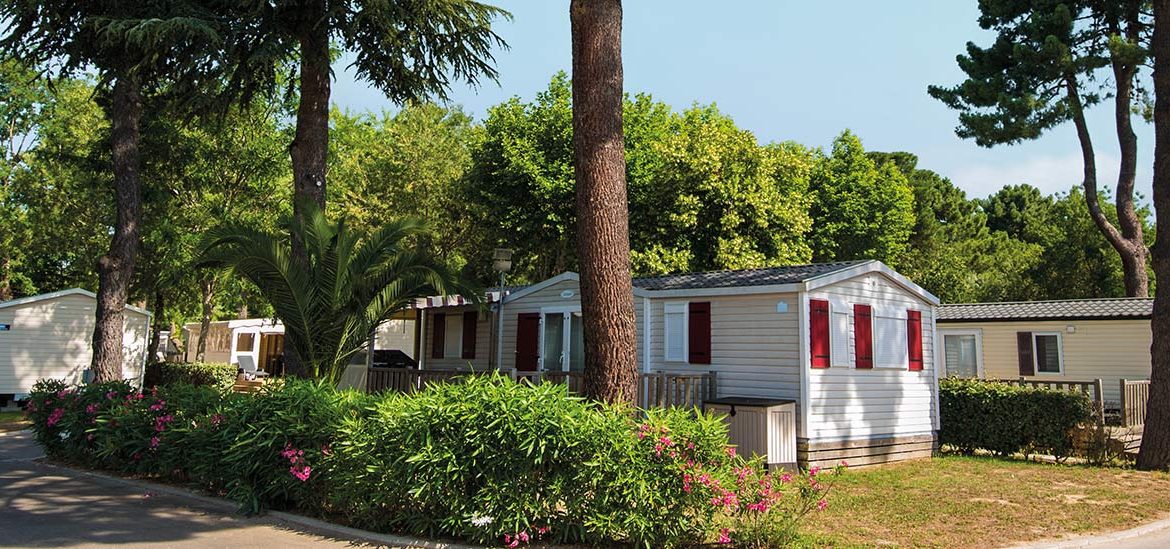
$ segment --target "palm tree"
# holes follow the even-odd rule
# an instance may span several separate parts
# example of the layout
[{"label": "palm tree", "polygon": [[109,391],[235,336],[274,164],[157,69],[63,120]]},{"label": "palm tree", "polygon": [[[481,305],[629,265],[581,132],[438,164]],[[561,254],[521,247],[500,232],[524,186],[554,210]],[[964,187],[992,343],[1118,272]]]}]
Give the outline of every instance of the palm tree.
[{"label": "palm tree", "polygon": [[[368,235],[353,233],[344,221],[330,223],[318,206],[302,203],[305,215],[289,221],[288,232],[273,233],[244,226],[228,226],[212,232],[197,262],[200,268],[228,268],[256,285],[285,326],[286,352],[292,351],[307,376],[337,382],[353,355],[362,349],[377,326],[391,315],[406,308],[414,299],[438,294],[459,293],[469,296],[480,295],[436,262],[431,255],[410,243],[428,231],[419,220],[406,219],[391,223]],[[306,261],[294,261],[290,236],[305,245]]]}]

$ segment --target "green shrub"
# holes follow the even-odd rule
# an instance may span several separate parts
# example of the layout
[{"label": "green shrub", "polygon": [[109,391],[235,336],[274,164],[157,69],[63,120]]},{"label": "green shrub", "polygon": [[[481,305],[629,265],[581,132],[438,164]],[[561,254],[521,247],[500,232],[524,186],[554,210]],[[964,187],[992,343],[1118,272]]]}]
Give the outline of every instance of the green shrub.
[{"label": "green shrub", "polygon": [[457,384],[439,384],[412,395],[366,395],[315,382],[292,380],[272,383],[255,395],[230,394],[208,386],[174,385],[138,392],[122,382],[70,388],[59,382],[41,382],[33,392],[30,413],[37,439],[52,457],[110,470],[165,477],[230,497],[250,512],[272,507],[295,510],[370,529],[457,538],[515,547],[535,540],[603,545],[628,544],[645,547],[686,546],[721,540],[745,547],[779,546],[791,541],[800,518],[821,506],[829,488],[816,473],[772,476],[728,447],[726,427],[720,419],[678,409],[638,412],[627,407],[591,403],[570,395],[562,384],[519,384],[500,376],[483,376]]},{"label": "green shrub", "polygon": [[1092,403],[1084,394],[1021,386],[1007,383],[951,378],[940,380],[940,412],[941,418],[940,443],[953,446],[963,452],[969,453],[977,449],[983,449],[1002,455],[1021,453],[1027,455],[1041,453],[1050,454],[1060,458],[1069,456],[1073,448],[1072,431],[1079,425],[1087,424],[1093,420]]},{"label": "green shrub", "polygon": [[200,386],[206,385],[228,390],[237,378],[238,370],[236,366],[225,363],[187,363],[153,362],[146,366],[143,383],[144,387],[163,387],[180,384],[186,384]]}]

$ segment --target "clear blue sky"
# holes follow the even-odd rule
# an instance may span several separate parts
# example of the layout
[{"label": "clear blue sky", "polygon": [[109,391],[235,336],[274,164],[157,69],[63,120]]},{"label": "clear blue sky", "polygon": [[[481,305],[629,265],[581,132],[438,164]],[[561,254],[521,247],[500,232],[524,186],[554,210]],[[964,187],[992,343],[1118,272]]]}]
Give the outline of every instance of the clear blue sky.
[{"label": "clear blue sky", "polygon": [[[715,3],[696,0],[625,0],[623,52],[626,92],[646,92],[680,110],[694,103],[713,103],[764,142],[793,140],[811,146],[826,147],[846,127],[859,134],[868,150],[907,150],[920,156],[920,167],[939,171],[973,196],[985,196],[1006,184],[1029,182],[1047,192],[1065,190],[1080,183],[1081,164],[1073,127],[1066,124],[1035,142],[986,150],[955,136],[956,114],[926,94],[927,84],[955,84],[963,77],[954,60],[968,40],[988,44],[991,35],[977,26],[977,0],[911,0],[820,2],[784,0],[741,0]],[[545,87],[555,71],[571,69],[570,29],[567,0],[496,0],[496,4],[512,12],[514,20],[498,22],[497,29],[511,47],[496,53],[500,80],[474,89],[460,85],[451,93],[452,101],[481,119],[489,107],[515,95],[528,100]],[[333,102],[351,110],[392,110],[396,107],[368,85],[354,81],[343,60],[338,66]],[[1108,107],[1098,107],[1090,114],[1102,184],[1112,187],[1117,174],[1117,145]],[[1149,197],[1153,129],[1136,118],[1140,149],[1138,190]]]}]

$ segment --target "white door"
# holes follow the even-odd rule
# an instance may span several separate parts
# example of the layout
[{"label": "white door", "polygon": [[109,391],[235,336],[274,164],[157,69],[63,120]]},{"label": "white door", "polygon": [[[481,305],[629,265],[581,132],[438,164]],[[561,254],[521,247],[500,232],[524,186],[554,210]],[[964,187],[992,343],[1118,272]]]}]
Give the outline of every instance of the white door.
[{"label": "white door", "polygon": [[584,347],[581,315],[580,311],[556,311],[554,312],[545,312],[543,316],[542,341],[542,369],[546,371],[583,371],[584,365]]}]

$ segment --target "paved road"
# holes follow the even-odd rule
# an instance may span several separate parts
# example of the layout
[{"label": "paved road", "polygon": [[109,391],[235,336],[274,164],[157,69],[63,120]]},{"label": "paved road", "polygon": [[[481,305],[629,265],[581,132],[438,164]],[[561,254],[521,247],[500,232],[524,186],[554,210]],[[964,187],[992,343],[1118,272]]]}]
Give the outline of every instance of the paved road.
[{"label": "paved road", "polygon": [[240,547],[247,548],[352,547],[365,545],[360,542],[323,535],[270,518],[249,519],[230,515],[221,506],[203,505],[197,501],[177,496],[149,493],[145,489],[108,479],[88,475],[35,462],[42,455],[27,432],[0,433],[0,547],[106,547],[113,545],[132,547]]}]

